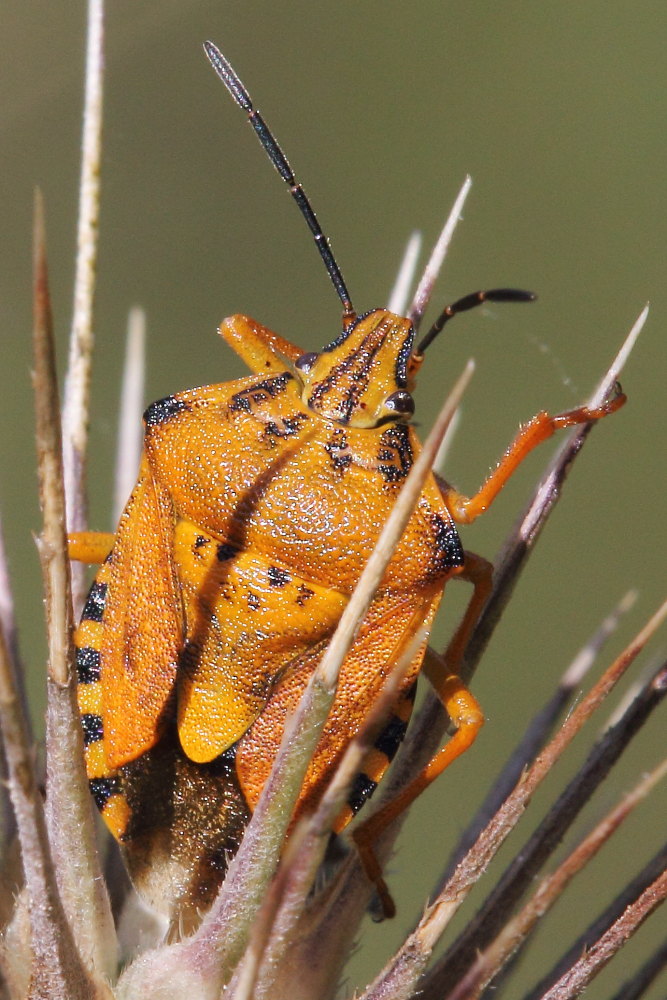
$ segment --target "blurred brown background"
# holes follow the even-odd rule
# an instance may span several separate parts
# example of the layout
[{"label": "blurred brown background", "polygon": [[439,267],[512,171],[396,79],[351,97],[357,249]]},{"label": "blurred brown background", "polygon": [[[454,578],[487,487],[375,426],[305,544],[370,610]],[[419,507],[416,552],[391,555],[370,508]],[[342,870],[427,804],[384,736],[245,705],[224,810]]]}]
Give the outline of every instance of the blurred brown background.
[{"label": "blurred brown background", "polygon": [[[610,657],[658,604],[665,579],[665,247],[667,240],[665,181],[667,71],[664,56],[667,10],[663,3],[613,0],[555,4],[447,2],[309,4],[117,0],[109,5],[103,191],[91,472],[91,522],[107,530],[119,375],[127,311],[134,302],[146,307],[149,327],[147,402],[181,388],[237,376],[242,367],[214,334],[221,317],[242,310],[311,350],[331,339],[339,329],[340,309],[300,217],[202,53],[201,41],[210,36],[229,56],[290,157],[334,246],[358,310],[384,304],[408,234],[420,227],[429,247],[467,171],[475,183],[435,299],[440,304],[479,287],[516,284],[539,292],[537,305],[496,307],[459,318],[431,351],[420,385],[418,419],[427,427],[445,391],[471,354],[478,366],[449,463],[449,478],[473,491],[519,425],[539,408],[566,409],[586,397],[647,299],[653,311],[623,380],[630,404],[593,433],[474,684],[490,718],[478,745],[413,811],[389,876],[400,907],[395,924],[369,928],[351,968],[352,983],[365,981],[414,917],[450,844],[530,716],[580,645],[629,586],[641,590],[638,604],[611,647]],[[35,183],[45,191],[56,326],[63,361],[71,311],[85,16],[84,4],[52,5],[28,0],[0,11],[0,104],[2,259],[0,281],[2,468],[0,500],[38,716],[44,653],[38,567],[31,534],[38,530],[29,372],[31,200]],[[611,877],[630,877],[657,847],[667,814],[665,792],[638,813],[552,916],[520,978],[525,986],[609,897]],[[492,557],[549,453],[548,445],[515,480],[490,514],[464,533],[465,545]],[[582,832],[660,753],[665,723],[655,718],[578,825]],[[586,996],[607,997],[660,936],[658,915]],[[572,762],[553,775],[558,790]]]}]

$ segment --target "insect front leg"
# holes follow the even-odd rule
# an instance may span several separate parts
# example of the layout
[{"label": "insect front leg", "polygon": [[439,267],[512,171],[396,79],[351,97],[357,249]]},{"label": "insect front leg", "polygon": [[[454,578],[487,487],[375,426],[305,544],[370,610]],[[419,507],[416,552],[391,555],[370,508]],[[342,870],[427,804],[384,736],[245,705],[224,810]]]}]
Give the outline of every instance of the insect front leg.
[{"label": "insect front leg", "polygon": [[115,541],[115,535],[110,533],[86,531],[68,534],[68,554],[70,559],[89,564],[100,564],[105,561],[112,549]]},{"label": "insect front leg", "polygon": [[392,917],[395,913],[395,905],[382,875],[382,869],[375,853],[375,844],[384,831],[447,767],[473,744],[484,722],[484,716],[479,704],[458,675],[464,651],[478,617],[490,593],[493,567],[486,559],[466,551],[465,562],[457,578],[473,583],[473,593],[461,622],[443,657],[427,654],[422,668],[455,728],[455,732],[447,743],[427,764],[423,769],[396,797],[389,801],[354,831],[353,836],[366,874],[376,887],[385,917]]},{"label": "insect front leg", "polygon": [[477,493],[468,497],[440,480],[439,484],[446,504],[452,517],[459,523],[470,523],[486,511],[513,473],[536,446],[549,438],[559,429],[598,420],[616,411],[627,401],[618,384],[615,394],[601,406],[594,408],[583,406],[552,416],[543,410],[522,427],[494,470],[487,478]]}]

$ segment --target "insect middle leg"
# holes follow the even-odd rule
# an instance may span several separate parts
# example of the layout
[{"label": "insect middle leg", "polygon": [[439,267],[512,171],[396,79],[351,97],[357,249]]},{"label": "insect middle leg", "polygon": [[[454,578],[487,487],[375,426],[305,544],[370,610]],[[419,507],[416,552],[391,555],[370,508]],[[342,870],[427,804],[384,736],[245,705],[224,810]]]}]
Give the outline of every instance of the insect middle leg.
[{"label": "insect middle leg", "polygon": [[395,906],[382,875],[382,869],[375,853],[375,843],[384,831],[451,763],[468,749],[475,740],[484,722],[484,716],[479,704],[459,676],[462,657],[475,624],[490,593],[493,567],[486,559],[466,551],[464,565],[457,578],[473,583],[474,590],[462,620],[443,657],[430,656],[425,660],[423,669],[455,728],[455,732],[446,744],[401,792],[360,825],[352,834],[366,874],[376,887],[385,917],[392,917],[395,912]]}]

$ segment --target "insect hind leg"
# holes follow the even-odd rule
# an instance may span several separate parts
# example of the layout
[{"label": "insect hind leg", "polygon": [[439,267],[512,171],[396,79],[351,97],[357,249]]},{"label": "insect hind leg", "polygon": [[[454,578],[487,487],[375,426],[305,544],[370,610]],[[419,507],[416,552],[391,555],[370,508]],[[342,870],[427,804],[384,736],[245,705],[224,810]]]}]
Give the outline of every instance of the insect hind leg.
[{"label": "insect hind leg", "polygon": [[382,875],[382,869],[375,852],[375,845],[379,837],[446,768],[469,748],[475,740],[484,722],[484,716],[480,705],[461,679],[458,673],[468,641],[491,589],[492,567],[488,560],[466,551],[464,565],[458,577],[473,584],[474,590],[464,616],[443,657],[433,656],[425,658],[423,669],[455,728],[455,732],[449,740],[403,790],[360,825],[352,835],[366,874],[376,887],[384,917],[389,918],[395,916],[395,905]]}]

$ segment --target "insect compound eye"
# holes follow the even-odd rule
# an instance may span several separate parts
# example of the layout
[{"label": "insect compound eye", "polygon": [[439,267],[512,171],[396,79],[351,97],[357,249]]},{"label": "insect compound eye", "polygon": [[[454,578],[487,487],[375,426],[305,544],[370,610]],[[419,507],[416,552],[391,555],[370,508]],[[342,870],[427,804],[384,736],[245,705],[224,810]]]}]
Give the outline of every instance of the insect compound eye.
[{"label": "insect compound eye", "polygon": [[389,395],[385,401],[385,405],[387,409],[398,416],[410,416],[414,413],[415,407],[414,400],[411,394],[405,390],[398,390]]},{"label": "insect compound eye", "polygon": [[310,352],[302,355],[295,361],[295,367],[300,371],[307,374],[311,371],[318,358],[318,354],[315,352]]}]

